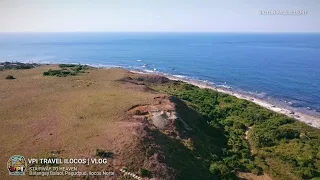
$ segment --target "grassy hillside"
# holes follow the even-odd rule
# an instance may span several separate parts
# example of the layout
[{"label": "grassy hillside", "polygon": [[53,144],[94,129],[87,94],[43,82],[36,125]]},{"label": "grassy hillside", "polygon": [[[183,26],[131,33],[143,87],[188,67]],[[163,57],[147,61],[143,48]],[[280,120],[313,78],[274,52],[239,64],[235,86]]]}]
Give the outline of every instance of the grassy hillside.
[{"label": "grassy hillside", "polygon": [[[229,95],[206,89],[201,89],[192,85],[180,82],[171,82],[163,85],[150,85],[155,89],[178,97],[189,103],[189,106],[199,112],[202,116],[202,120],[212,127],[215,131],[208,134],[216,140],[215,144],[219,147],[218,152],[211,152],[211,159],[207,159],[210,163],[209,171],[223,179],[236,179],[236,172],[251,172],[255,174],[267,173],[275,179],[315,179],[320,178],[320,130],[308,126],[291,118],[273,112],[248,101],[239,99]],[[248,142],[245,137],[245,134],[248,129]]]},{"label": "grassy hillside", "polygon": [[[5,70],[0,72],[0,102],[6,106],[0,106],[1,137],[0,160],[5,163],[11,155],[18,154],[23,155],[27,158],[33,157],[80,158],[108,157],[109,163],[104,166],[82,166],[80,170],[104,170],[113,171],[117,174],[110,179],[134,179],[123,175],[120,169],[126,167],[126,170],[140,176],[170,180],[175,179],[201,180],[210,179],[238,179],[244,173],[251,177],[265,173],[275,179],[315,179],[320,177],[320,130],[308,126],[285,116],[272,112],[253,103],[211,90],[203,89],[182,82],[170,81],[166,77],[134,74],[118,68],[112,69],[95,69],[79,65],[46,65],[26,70]],[[153,119],[155,108],[158,112],[174,113],[178,117],[168,121],[164,127],[157,126]],[[7,169],[1,168],[0,175],[9,180]],[[12,75],[17,79],[11,80],[4,79],[8,74]],[[54,180],[56,177],[41,177]],[[89,179],[94,179],[99,177],[83,177]],[[265,175],[256,177],[269,177]]]}]

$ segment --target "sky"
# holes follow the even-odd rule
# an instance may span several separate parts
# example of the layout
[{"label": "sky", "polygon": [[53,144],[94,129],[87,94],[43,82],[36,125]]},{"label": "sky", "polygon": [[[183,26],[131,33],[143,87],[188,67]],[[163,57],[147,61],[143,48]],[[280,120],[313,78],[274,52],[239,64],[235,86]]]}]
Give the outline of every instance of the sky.
[{"label": "sky", "polygon": [[[320,32],[320,1],[316,0],[206,0],[0,0],[0,32]],[[262,15],[259,13],[273,10],[286,11],[301,10],[306,13],[302,15]]]}]

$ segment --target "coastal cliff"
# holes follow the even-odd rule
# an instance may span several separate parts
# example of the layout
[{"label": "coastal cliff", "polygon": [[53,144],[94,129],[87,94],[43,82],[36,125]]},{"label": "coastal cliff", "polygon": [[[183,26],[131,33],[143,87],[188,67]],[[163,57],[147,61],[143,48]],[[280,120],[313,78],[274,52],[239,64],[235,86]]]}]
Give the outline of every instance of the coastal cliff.
[{"label": "coastal cliff", "polygon": [[[138,177],[145,179],[272,179],[308,179],[320,177],[320,130],[309,126],[292,118],[269,110],[247,100],[206,88],[202,88],[180,81],[171,80],[163,76],[133,73],[119,68],[107,69],[97,69],[84,66],[52,65],[44,65],[26,70],[5,70],[0,72],[0,97],[1,103],[6,105],[0,107],[0,120],[2,124],[0,142],[2,146],[0,151],[2,155],[0,160],[4,162],[13,154],[21,153],[26,157],[42,157],[87,158],[108,155],[109,163],[103,166],[99,165],[81,166],[82,170],[106,170],[115,172],[115,176],[106,178],[111,179],[128,179]],[[5,169],[1,169],[0,174],[9,178]],[[12,80],[4,79],[9,74],[16,78]],[[15,138],[10,138],[15,131]],[[102,178],[93,176],[87,178]]]}]

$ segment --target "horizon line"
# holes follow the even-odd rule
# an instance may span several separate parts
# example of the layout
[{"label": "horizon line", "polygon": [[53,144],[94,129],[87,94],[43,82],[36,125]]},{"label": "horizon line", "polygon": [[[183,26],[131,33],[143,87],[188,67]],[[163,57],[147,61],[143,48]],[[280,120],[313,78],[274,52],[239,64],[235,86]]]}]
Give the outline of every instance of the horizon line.
[{"label": "horizon line", "polygon": [[289,31],[281,31],[277,32],[271,31],[272,32],[260,31],[246,32],[242,31],[238,32],[226,31],[0,31],[0,33],[227,33],[225,34],[230,33],[228,34],[235,33],[241,34],[258,33],[264,34],[268,33],[271,34],[280,33],[284,34],[284,33],[288,34],[291,33],[297,34],[297,33],[301,34],[305,33],[304,34],[308,33],[309,34],[311,33],[316,34],[320,33],[320,31],[307,31],[303,32]]}]

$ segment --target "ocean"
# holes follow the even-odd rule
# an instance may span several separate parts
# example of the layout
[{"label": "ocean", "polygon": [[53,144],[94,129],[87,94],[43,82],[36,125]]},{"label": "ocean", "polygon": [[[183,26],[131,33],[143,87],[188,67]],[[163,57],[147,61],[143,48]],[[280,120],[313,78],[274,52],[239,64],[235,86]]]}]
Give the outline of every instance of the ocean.
[{"label": "ocean", "polygon": [[133,70],[162,73],[185,79],[189,79],[201,81],[220,87],[228,88],[230,90],[247,94],[284,106],[300,111],[318,115],[320,111],[320,34],[294,33],[165,33],[126,33],[0,33],[0,62],[7,61],[46,63],[79,63],[102,67],[121,67]]}]

